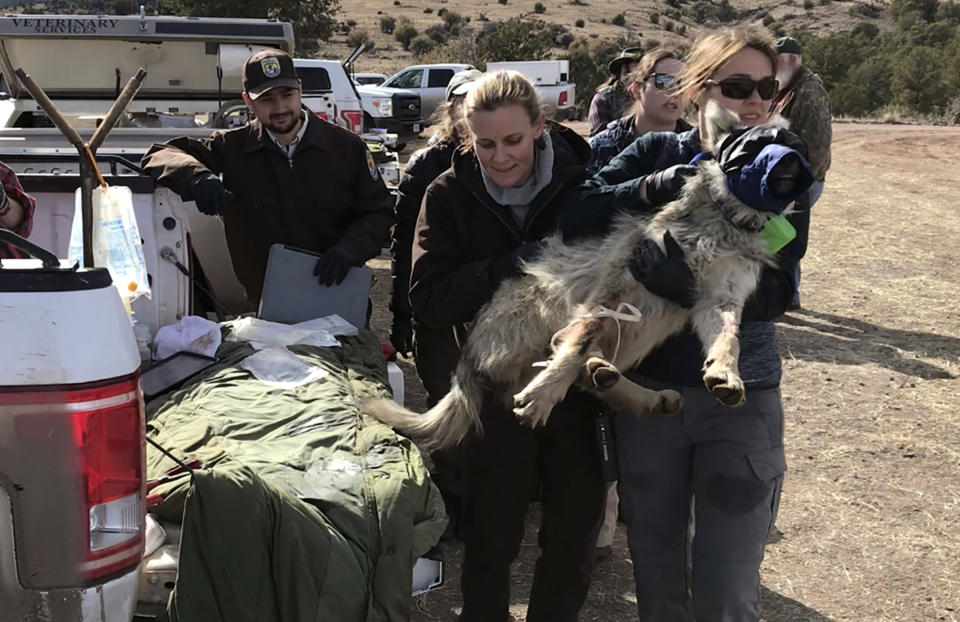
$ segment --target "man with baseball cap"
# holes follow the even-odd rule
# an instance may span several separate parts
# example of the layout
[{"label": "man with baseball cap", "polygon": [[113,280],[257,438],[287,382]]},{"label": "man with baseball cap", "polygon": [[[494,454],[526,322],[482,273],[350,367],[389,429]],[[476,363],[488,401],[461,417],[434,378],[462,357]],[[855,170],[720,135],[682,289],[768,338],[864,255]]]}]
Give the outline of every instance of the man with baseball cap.
[{"label": "man with baseball cap", "polygon": [[291,57],[281,50],[265,49],[250,55],[242,69],[243,99],[255,118],[241,128],[217,131],[205,140],[183,137],[153,146],[142,159],[143,168],[157,183],[173,190],[185,200],[194,200],[201,213],[222,218],[234,270],[252,304],[259,304],[269,250],[275,242],[320,253],[314,272],[322,285],[340,284],[351,267],[360,265],[379,254],[393,222],[393,200],[380,177],[372,156],[359,136],[315,116],[301,102],[302,88]]},{"label": "man with baseball cap", "polygon": [[[771,112],[778,113],[790,121],[790,130],[806,143],[809,162],[813,169],[815,183],[794,204],[794,213],[788,216],[798,230],[809,228],[810,210],[822,193],[826,174],[831,162],[830,148],[832,136],[830,100],[820,77],[802,64],[802,47],[800,42],[793,37],[785,36],[777,39],[774,45],[778,60],[777,78],[781,88],[771,104]],[[799,294],[800,266],[799,260],[795,265],[794,274],[796,294],[789,308],[797,310],[800,306]],[[801,258],[806,249],[805,245],[800,251]]]},{"label": "man with baseball cap", "polygon": [[609,62],[608,67],[611,76],[596,92],[591,102],[588,115],[589,131],[590,137],[606,128],[608,124],[624,115],[634,101],[626,89],[627,78],[636,66],[643,54],[642,48],[632,47],[621,51],[619,55]]}]

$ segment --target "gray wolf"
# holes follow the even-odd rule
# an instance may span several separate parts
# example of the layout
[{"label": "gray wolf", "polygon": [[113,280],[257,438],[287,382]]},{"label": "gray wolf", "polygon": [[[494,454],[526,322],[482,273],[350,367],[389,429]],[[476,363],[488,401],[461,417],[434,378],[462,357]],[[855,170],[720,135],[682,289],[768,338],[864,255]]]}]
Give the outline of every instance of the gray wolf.
[{"label": "gray wolf", "polygon": [[[526,264],[523,276],[505,281],[477,316],[455,371],[451,390],[437,405],[421,416],[384,399],[364,403],[364,412],[437,450],[452,447],[473,430],[480,430],[479,409],[485,389],[501,394],[522,421],[533,427],[545,424],[552,411],[573,384],[592,392],[617,409],[637,413],[675,413],[681,406],[680,394],[672,390],[651,391],[627,379],[619,371],[631,369],[666,338],[690,322],[704,345],[703,382],[722,403],[736,407],[744,402],[744,386],[738,371],[738,329],[744,303],[756,287],[763,266],[773,264],[773,257],[758,234],[773,213],[752,208],[733,195],[718,161],[700,161],[700,171],[686,183],[682,196],[656,213],[620,215],[611,233],[603,239],[564,245],[559,235],[549,238],[540,257]],[[679,243],[696,280],[696,303],[690,310],[653,295],[630,274],[627,263],[637,245],[646,238],[660,243],[668,230]],[[738,129],[737,117],[710,101],[701,144],[715,150]],[[770,173],[769,182],[783,192],[794,189],[802,177],[799,164],[794,160]],[[597,310],[617,308],[627,302],[640,312],[634,321],[620,321]],[[741,164],[758,154],[741,151],[737,157]],[[545,367],[534,367],[546,358]]]}]

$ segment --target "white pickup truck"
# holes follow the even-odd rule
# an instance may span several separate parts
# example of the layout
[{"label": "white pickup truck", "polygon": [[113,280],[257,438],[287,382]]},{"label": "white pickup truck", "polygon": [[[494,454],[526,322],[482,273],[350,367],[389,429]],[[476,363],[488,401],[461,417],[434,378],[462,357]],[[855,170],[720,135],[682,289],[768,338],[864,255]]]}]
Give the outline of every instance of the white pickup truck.
[{"label": "white pickup truck", "polygon": [[[77,153],[51,124],[49,115],[24,96],[13,69],[21,67],[52,94],[54,102],[87,143],[122,83],[141,64],[149,66],[142,99],[135,99],[95,156],[107,184],[130,187],[152,295],[133,302],[134,316],[149,336],[200,310],[199,285],[213,292],[222,306],[244,311],[243,295],[232,272],[219,220],[207,217],[139,171],[139,158],[151,144],[178,135],[207,135],[211,128],[179,126],[183,105],[197,113],[210,102],[210,83],[191,79],[202,67],[223,79],[212,95],[229,94],[226,56],[237,62],[255,45],[292,48],[290,24],[263,20],[237,20],[29,15],[0,17],[0,68],[14,98],[0,102],[11,123],[0,131],[0,160],[15,170],[26,190],[38,200],[30,241],[53,255],[34,250],[35,260],[4,260],[0,266],[0,337],[5,360],[0,369],[0,620],[128,622],[145,584],[155,606],[165,601],[168,581],[140,572],[145,536],[144,406],[139,383],[141,360],[133,330],[107,273],[102,269],[80,269],[65,260],[75,208],[75,190],[80,184]],[[437,583],[439,561],[422,559],[413,575],[415,592]],[[171,85],[197,90],[198,99],[165,97]],[[62,71],[64,57],[96,59],[71,71]],[[384,546],[373,560],[363,562],[380,567],[394,550]]]},{"label": "white pickup truck", "polygon": [[570,81],[569,60],[544,60],[540,61],[500,61],[487,63],[486,70],[489,72],[501,70],[514,70],[524,75],[535,85],[546,108],[548,116],[558,121],[576,119],[579,114],[575,104],[575,83]]}]

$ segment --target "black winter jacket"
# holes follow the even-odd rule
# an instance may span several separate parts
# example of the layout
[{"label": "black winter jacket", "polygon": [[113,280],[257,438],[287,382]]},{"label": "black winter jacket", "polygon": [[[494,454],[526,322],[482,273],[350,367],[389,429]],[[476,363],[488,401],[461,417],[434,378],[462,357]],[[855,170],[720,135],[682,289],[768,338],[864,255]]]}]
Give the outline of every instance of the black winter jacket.
[{"label": "black winter jacket", "polygon": [[444,173],[428,187],[419,216],[414,239],[410,297],[414,313],[420,322],[435,327],[459,326],[472,321],[482,306],[490,299],[500,282],[491,266],[494,261],[510,254],[523,243],[540,240],[555,230],[561,205],[576,192],[579,185],[586,177],[585,168],[591,157],[588,144],[572,130],[553,124],[547,136],[553,141],[554,160],[552,181],[533,200],[522,228],[517,226],[509,209],[494,202],[485,189],[476,157],[473,153],[455,155],[452,169]]}]

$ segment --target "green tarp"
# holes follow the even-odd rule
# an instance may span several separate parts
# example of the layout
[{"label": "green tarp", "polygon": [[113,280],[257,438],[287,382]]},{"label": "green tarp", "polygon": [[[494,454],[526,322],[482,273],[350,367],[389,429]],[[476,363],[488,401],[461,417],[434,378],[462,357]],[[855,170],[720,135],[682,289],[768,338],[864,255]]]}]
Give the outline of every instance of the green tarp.
[{"label": "green tarp", "polygon": [[[150,491],[164,494],[164,501],[152,511],[165,521],[183,522],[179,572],[169,608],[170,618],[182,621],[389,621],[410,619],[412,564],[437,543],[446,523],[441,497],[431,482],[418,450],[409,440],[358,412],[359,401],[371,397],[389,397],[385,365],[374,335],[363,330],[358,337],[340,337],[342,347],[293,346],[289,349],[305,362],[325,369],[330,375],[294,389],[270,388],[238,365],[255,351],[247,344],[224,342],[217,354],[222,361],[176,391],[150,400],[147,406],[148,436],[183,460],[200,459],[204,464],[191,485],[186,476]],[[148,445],[147,478],[158,478],[176,464]]]}]

